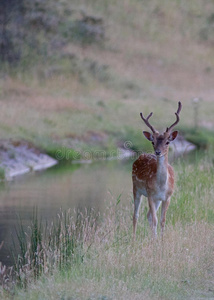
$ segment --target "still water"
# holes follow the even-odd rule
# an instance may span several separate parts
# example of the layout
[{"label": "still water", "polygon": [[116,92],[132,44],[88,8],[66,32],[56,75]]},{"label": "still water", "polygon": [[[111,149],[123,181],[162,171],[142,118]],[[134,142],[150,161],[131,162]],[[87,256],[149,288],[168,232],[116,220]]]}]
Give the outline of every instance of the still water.
[{"label": "still water", "polygon": [[30,222],[32,218],[33,212],[37,209],[39,217],[48,221],[55,219],[60,210],[72,209],[81,210],[87,208],[92,208],[102,213],[105,209],[106,205],[111,201],[116,201],[117,197],[121,194],[121,204],[127,205],[132,200],[132,187],[131,176],[132,160],[123,160],[121,161],[108,161],[91,164],[56,166],[45,171],[23,176],[16,177],[13,181],[0,184],[0,243],[4,241],[3,247],[0,250],[0,261],[6,264],[11,264],[11,259],[9,249],[12,245],[12,238],[19,223],[20,218],[26,227]]}]

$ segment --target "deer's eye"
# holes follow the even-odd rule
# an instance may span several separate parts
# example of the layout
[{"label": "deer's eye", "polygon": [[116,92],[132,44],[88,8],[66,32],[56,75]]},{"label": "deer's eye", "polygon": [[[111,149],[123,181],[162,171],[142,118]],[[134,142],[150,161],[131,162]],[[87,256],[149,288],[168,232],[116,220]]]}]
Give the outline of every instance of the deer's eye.
[{"label": "deer's eye", "polygon": [[166,144],[167,145],[171,142],[167,141]]}]

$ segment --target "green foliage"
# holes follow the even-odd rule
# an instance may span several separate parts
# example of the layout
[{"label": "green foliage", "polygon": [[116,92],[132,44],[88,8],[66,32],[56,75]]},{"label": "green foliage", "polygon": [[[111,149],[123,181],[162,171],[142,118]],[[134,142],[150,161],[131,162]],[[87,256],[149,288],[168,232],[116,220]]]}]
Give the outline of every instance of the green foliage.
[{"label": "green foliage", "polygon": [[71,148],[64,147],[60,146],[55,146],[51,145],[53,146],[48,146],[48,147],[44,149],[46,153],[60,162],[71,162],[72,160],[76,160],[81,158],[81,157],[80,153]]},{"label": "green foliage", "polygon": [[214,180],[213,164],[213,160],[212,155],[206,153],[206,155],[199,155],[198,156],[196,152],[195,158],[188,162],[180,162],[178,166],[177,165],[175,171],[177,174],[177,178],[176,183],[177,189],[170,204],[169,208],[167,221],[172,223],[174,226],[178,223],[186,224],[203,220],[213,223],[214,219],[210,217],[213,213],[213,209],[212,207],[213,203],[211,199],[212,197],[212,183]]},{"label": "green foliage", "polygon": [[5,178],[5,171],[1,166],[0,168],[0,180],[4,180]]},{"label": "green foliage", "polygon": [[[20,220],[16,229],[16,237],[13,237],[13,249],[11,249],[12,254],[14,261],[14,271],[16,275],[16,280],[18,285],[22,287],[26,287],[28,280],[27,276],[28,272],[32,272],[35,279],[39,277],[43,273],[44,269],[43,263],[44,261],[44,252],[42,240],[43,233],[42,230],[42,224],[38,219],[37,210],[35,210],[33,214],[32,220],[29,232],[27,232],[22,220]],[[17,245],[16,238],[18,242],[18,247]]]},{"label": "green foliage", "polygon": [[207,17],[205,21],[204,19],[204,23],[202,27],[199,32],[199,37],[200,35],[201,40],[206,41],[208,41],[212,43],[214,40],[214,13],[212,13],[208,16]]},{"label": "green foliage", "polygon": [[101,42],[104,40],[104,31],[103,20],[100,18],[98,18],[90,16],[85,16],[83,13],[82,16],[79,20],[73,20],[65,26],[63,26],[64,30],[62,32],[65,38],[74,42],[78,42],[82,44],[90,44],[94,43]]},{"label": "green foliage", "polygon": [[77,160],[81,158],[81,156],[79,152],[74,150],[74,149],[64,146],[59,145],[61,144],[54,143],[51,139],[47,138],[46,139],[38,137],[37,137],[35,141],[35,142],[38,146],[41,149],[48,155],[52,157],[62,163],[66,163],[66,162],[70,163],[73,160]]},{"label": "green foliage", "polygon": [[44,254],[42,242],[42,225],[40,221],[38,219],[37,211],[35,211],[32,222],[31,227],[30,239],[29,256],[31,264],[29,268],[33,270],[35,279],[36,278],[38,278],[41,274],[43,270],[43,268]]},{"label": "green foliage", "polygon": [[181,130],[185,137],[188,141],[194,144],[199,148],[204,149],[213,148],[214,146],[214,133],[213,131],[206,128],[202,128],[202,127],[195,129],[196,128],[186,127],[181,127]]},{"label": "green foliage", "polygon": [[125,126],[123,131],[120,135],[120,139],[123,141],[124,145],[125,148],[130,149],[137,152],[153,152],[153,149],[151,143],[144,137],[142,132],[141,130],[137,130],[133,128],[126,126]]}]

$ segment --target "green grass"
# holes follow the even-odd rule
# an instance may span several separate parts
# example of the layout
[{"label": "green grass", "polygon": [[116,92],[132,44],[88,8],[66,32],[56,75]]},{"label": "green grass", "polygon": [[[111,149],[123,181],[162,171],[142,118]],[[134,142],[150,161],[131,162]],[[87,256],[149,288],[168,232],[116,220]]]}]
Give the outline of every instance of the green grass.
[{"label": "green grass", "polygon": [[4,169],[0,167],[0,181],[5,179],[5,170]]},{"label": "green grass", "polygon": [[43,148],[46,153],[47,154],[54,158],[60,162],[70,162],[73,160],[77,160],[81,158],[81,154],[77,151],[73,150],[72,148],[64,147],[57,145],[48,145],[47,147]]},{"label": "green grass", "polygon": [[[133,205],[123,206],[123,195],[106,207],[105,213],[98,218],[90,211],[77,216],[70,212],[65,213],[61,212],[57,220],[46,226],[40,226],[40,221],[35,217],[30,229],[25,233],[21,227],[21,235],[25,239],[20,239],[20,247],[27,250],[19,264],[18,281],[19,285],[9,285],[8,292],[2,289],[2,299],[8,299],[13,292],[13,299],[132,299],[188,299],[213,298],[213,234],[214,218],[213,185],[214,173],[212,165],[212,155],[207,155],[191,163],[178,163],[175,167],[177,182],[176,188],[167,215],[166,230],[162,241],[159,229],[157,240],[153,241],[146,216],[147,204],[139,219],[136,242],[132,242],[132,221]],[[25,290],[19,286],[26,286]],[[9,284],[5,282],[5,288]]]},{"label": "green grass", "polygon": [[182,126],[181,131],[187,140],[194,144],[198,147],[198,149],[204,149],[213,148],[214,146],[214,134],[213,130],[205,128],[199,127],[201,128],[190,128],[192,127],[186,128],[183,127]]}]

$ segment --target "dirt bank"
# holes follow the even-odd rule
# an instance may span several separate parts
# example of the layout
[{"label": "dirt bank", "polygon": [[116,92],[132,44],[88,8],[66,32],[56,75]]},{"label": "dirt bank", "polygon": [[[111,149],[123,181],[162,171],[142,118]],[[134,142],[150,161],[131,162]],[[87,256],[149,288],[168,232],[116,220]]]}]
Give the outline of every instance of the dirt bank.
[{"label": "dirt bank", "polygon": [[57,164],[57,160],[54,159],[46,154],[43,153],[37,148],[32,144],[26,141],[4,140],[0,140],[0,161],[1,175],[2,179],[10,180],[15,176],[31,172],[36,171],[42,170],[53,166]]}]

